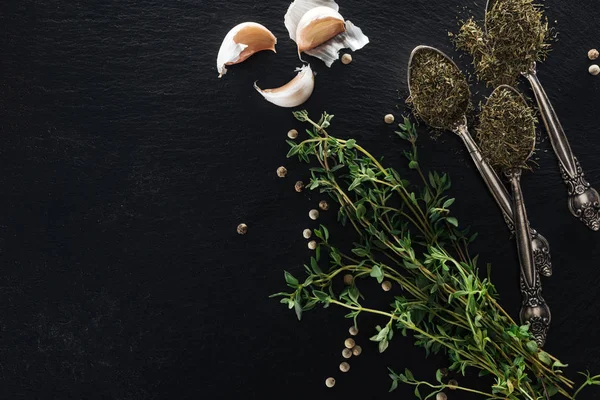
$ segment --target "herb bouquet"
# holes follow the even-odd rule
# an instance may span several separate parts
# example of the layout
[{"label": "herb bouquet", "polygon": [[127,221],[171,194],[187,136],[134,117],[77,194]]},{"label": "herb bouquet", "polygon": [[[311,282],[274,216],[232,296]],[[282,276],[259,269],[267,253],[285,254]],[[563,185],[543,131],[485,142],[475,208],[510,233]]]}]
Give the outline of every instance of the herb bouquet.
[{"label": "herb bouquet", "polygon": [[[387,168],[353,139],[341,140],[326,133],[334,116],[324,113],[318,123],[311,120],[305,110],[293,113],[298,120],[312,125],[308,139],[300,143],[289,141],[291,148],[287,155],[318,166],[311,168],[312,178],[308,189],[328,193],[339,205],[338,221],[353,226],[360,238],[347,255],[335,246],[326,227],[314,231],[319,241],[315,255],[305,267],[308,276],[301,281],[286,271],[285,279],[291,291],[274,294],[300,317],[303,313],[319,305],[344,307],[356,325],[360,313],[374,313],[388,318],[386,325],[376,327],[377,333],[370,340],[378,342],[379,352],[385,351],[394,334],[413,335],[416,346],[424,348],[427,354],[444,352],[449,358],[450,370],[464,374],[469,367],[478,370],[480,376],[491,375],[495,381],[487,392],[460,386],[455,382],[444,383],[441,370],[436,372],[437,382],[419,381],[408,369],[399,374],[390,369],[393,390],[401,383],[415,386],[416,398],[430,399],[447,388],[479,394],[488,399],[545,399],[557,393],[573,400],[584,386],[600,383],[600,376],[589,377],[577,391],[573,391],[573,382],[564,376],[560,368],[567,367],[553,356],[539,349],[527,326],[518,326],[498,302],[498,296],[488,274],[483,280],[479,275],[476,257],[470,257],[468,246],[476,237],[459,228],[458,221],[451,214],[450,208],[455,201],[445,194],[450,187],[450,179],[446,174],[430,173],[425,176],[418,162],[416,145],[417,135],[415,127],[405,118],[397,134],[411,145],[406,153],[409,168],[417,171],[421,180],[419,188],[405,180],[395,169]],[[363,279],[375,279],[380,283],[385,280],[397,283],[403,291],[387,309],[364,308],[360,284]],[[340,291],[335,289],[334,280],[351,273],[353,279]]]}]

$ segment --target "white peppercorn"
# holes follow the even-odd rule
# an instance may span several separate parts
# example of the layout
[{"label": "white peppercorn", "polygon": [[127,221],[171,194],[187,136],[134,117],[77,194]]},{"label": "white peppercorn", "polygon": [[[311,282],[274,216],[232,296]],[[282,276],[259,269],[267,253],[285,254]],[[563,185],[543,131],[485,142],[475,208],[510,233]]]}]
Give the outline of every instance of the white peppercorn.
[{"label": "white peppercorn", "polygon": [[362,347],[357,345],[352,350],[354,356],[359,356],[362,352]]},{"label": "white peppercorn", "polygon": [[458,382],[456,380],[452,379],[450,380],[449,380],[447,385],[449,389],[454,390],[456,390],[458,386]]},{"label": "white peppercorn", "polygon": [[341,61],[344,65],[347,65],[351,63],[352,61],[352,55],[347,53],[342,56]]},{"label": "white peppercorn", "polygon": [[590,49],[588,53],[588,58],[591,60],[595,60],[599,58],[600,54],[598,50],[596,49]]},{"label": "white peppercorn", "polygon": [[589,72],[590,74],[595,76],[599,74],[600,74],[600,66],[596,64],[589,66]]},{"label": "white peppercorn", "polygon": [[277,169],[277,176],[281,178],[284,178],[287,174],[287,169],[285,167],[281,166]]},{"label": "white peppercorn", "polygon": [[297,138],[298,136],[298,131],[296,129],[292,129],[288,132],[287,137],[293,140]]},{"label": "white peppercorn", "polygon": [[340,371],[344,372],[344,373],[349,371],[350,370],[350,366],[349,363],[345,362],[342,362],[339,366]]},{"label": "white peppercorn", "polygon": [[323,200],[319,202],[319,208],[324,211],[325,211],[329,210],[329,206],[327,202],[324,200]]},{"label": "white peppercorn", "polygon": [[315,240],[308,242],[308,245],[307,245],[310,250],[315,250],[317,248],[317,244]]},{"label": "white peppercorn", "polygon": [[345,274],[343,280],[344,278],[344,284],[348,286],[350,286],[353,282],[353,275],[349,274]]},{"label": "white peppercorn", "polygon": [[240,223],[237,227],[237,233],[241,235],[245,235],[247,232],[248,228],[246,224],[244,223]]},{"label": "white peppercorn", "polygon": [[303,232],[303,236],[305,239],[309,239],[312,235],[312,231],[309,229],[305,229]]},{"label": "white peppercorn", "polygon": [[342,352],[342,356],[347,359],[351,358],[352,354],[352,350],[347,348],[344,348]]},{"label": "white peppercorn", "polygon": [[296,192],[302,192],[304,188],[304,183],[301,181],[297,181],[294,187]]},{"label": "white peppercorn", "polygon": [[328,388],[333,388],[331,387],[335,386],[336,380],[332,377],[330,377],[326,379],[325,383]]},{"label": "white peppercorn", "polygon": [[382,289],[386,292],[390,291],[392,287],[392,283],[389,281],[383,281],[381,285]]},{"label": "white peppercorn", "polygon": [[395,120],[395,118],[393,114],[387,114],[384,118],[385,123],[390,124],[392,124]]},{"label": "white peppercorn", "polygon": [[448,399],[446,394],[442,392],[438,392],[436,396],[436,400],[446,400]]},{"label": "white peppercorn", "polygon": [[319,217],[319,211],[315,209],[311,209],[313,210],[310,210],[309,215],[310,219],[315,220],[317,220]]},{"label": "white peppercorn", "polygon": [[351,338],[349,338],[345,340],[344,344],[346,348],[351,349],[355,347],[355,340]]},{"label": "white peppercorn", "polygon": [[354,326],[352,326],[349,328],[349,332],[352,336],[356,336],[357,335],[359,331],[357,330],[359,329]]}]

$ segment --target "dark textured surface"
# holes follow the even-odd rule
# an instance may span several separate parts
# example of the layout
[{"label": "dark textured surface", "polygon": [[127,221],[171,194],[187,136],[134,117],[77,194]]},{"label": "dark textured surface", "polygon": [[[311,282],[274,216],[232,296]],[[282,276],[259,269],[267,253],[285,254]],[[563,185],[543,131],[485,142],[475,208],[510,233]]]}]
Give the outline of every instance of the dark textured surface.
[{"label": "dark textured surface", "polygon": [[[406,387],[388,396],[386,367],[409,368],[428,380],[443,360],[428,360],[405,339],[394,340],[388,352],[380,357],[367,339],[374,320],[365,320],[358,339],[365,349],[344,377],[336,370],[348,325],[340,310],[311,312],[302,323],[268,295],[283,288],[282,270],[299,271],[308,254],[301,230],[315,224],[306,215],[320,197],[294,192],[292,183],[307,176],[303,166],[285,160],[287,130],[297,126],[289,111],[264,102],[251,86],[255,79],[265,88],[285,83],[299,64],[283,23],[287,1],[89,1],[26,1],[0,3],[0,210],[0,397],[8,399],[188,399],[265,398],[273,394],[286,398],[411,398]],[[481,12],[482,2],[405,0],[368,2],[345,0],[341,5],[343,15],[362,27],[372,43],[354,55],[354,63],[346,67],[336,63],[331,70],[315,60],[316,90],[306,107],[316,114],[325,109],[336,116],[334,134],[352,137],[396,167],[402,168],[401,143],[382,122],[383,115],[395,110],[405,92],[406,62],[410,51],[416,44],[429,44],[451,51],[447,36],[466,5]],[[545,282],[545,296],[552,308],[554,320],[547,349],[569,363],[571,372],[588,369],[600,373],[598,309],[600,237],[570,216],[555,159],[547,140],[539,144],[539,170],[523,178],[531,223],[551,241],[555,275]],[[599,1],[547,0],[548,16],[559,23],[560,37],[548,62],[540,66],[540,75],[590,181],[600,187],[598,108],[600,80],[587,74],[587,50],[598,45]],[[507,309],[516,314],[519,304],[515,248],[497,210],[456,137],[445,134],[435,142],[424,135],[420,145],[424,165],[452,174],[458,219],[481,233],[475,249],[494,266],[494,277]],[[222,39],[232,25],[249,20],[266,24],[279,39],[278,54],[258,54],[219,80],[214,63]],[[331,374],[339,378],[335,390],[324,389],[323,380]],[[242,220],[250,226],[249,234],[240,238],[234,228]],[[284,163],[291,172],[285,180],[276,178],[275,169]],[[450,398],[468,399],[466,395],[450,393]],[[589,391],[583,398],[600,398]],[[333,224],[332,214],[322,219]]]}]

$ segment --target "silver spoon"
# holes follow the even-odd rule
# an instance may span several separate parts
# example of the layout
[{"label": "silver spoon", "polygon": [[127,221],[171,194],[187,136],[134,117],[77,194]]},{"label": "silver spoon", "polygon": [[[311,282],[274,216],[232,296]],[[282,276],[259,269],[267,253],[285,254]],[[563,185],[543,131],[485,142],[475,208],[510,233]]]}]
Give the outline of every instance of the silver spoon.
[{"label": "silver spoon", "polygon": [[[542,296],[542,290],[541,281],[534,265],[531,248],[531,239],[526,209],[520,182],[522,171],[520,166],[504,169],[504,174],[509,180],[513,196],[513,206],[518,254],[521,268],[521,290],[523,298],[520,314],[521,323],[530,323],[530,332],[540,347],[544,345],[551,320],[551,311]],[[522,160],[522,165],[533,155],[535,144],[535,125],[531,123],[530,139],[523,138],[530,141],[531,149],[527,156]],[[526,108],[527,103],[523,96],[511,86],[501,85],[491,94],[490,99],[498,90],[511,90]]]},{"label": "silver spoon", "polygon": [[[549,99],[537,76],[536,62],[526,71],[521,74],[526,78],[532,88],[554,151],[558,159],[562,178],[568,189],[568,207],[571,213],[592,230],[600,231],[600,195],[586,180],[579,162],[573,153],[563,128]],[[497,0],[488,0],[486,6],[485,27],[487,31],[487,15]]]},{"label": "silver spoon", "polygon": [[[479,148],[471,136],[468,130],[466,115],[467,109],[463,111],[463,122],[455,127],[431,126],[436,129],[442,129],[452,131],[462,139],[490,192],[503,213],[504,219],[511,232],[515,233],[515,220],[513,208],[513,201],[501,180],[493,169],[483,157]],[[550,247],[547,239],[530,227],[531,242],[530,246],[536,267],[541,275],[546,276],[552,276],[552,267],[550,253]],[[459,70],[458,66],[447,55],[435,48],[427,46],[417,46],[412,52],[409,60],[408,75],[408,81],[409,91],[411,91],[411,67],[415,54],[421,51],[434,51],[446,58]],[[421,115],[425,123],[428,123],[427,119]]]}]

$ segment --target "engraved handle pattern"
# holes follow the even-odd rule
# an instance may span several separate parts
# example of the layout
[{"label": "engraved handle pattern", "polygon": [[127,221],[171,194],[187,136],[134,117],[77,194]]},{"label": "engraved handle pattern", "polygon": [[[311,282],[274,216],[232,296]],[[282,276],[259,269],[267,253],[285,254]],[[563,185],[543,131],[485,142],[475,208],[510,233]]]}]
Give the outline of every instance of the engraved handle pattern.
[{"label": "engraved handle pattern", "polygon": [[530,331],[540,347],[545,344],[549,327],[551,320],[551,314],[548,306],[542,296],[542,289],[540,277],[534,265],[532,246],[532,242],[525,205],[520,183],[521,169],[511,169],[504,172],[510,181],[513,194],[513,202],[515,229],[519,259],[521,268],[521,289],[523,300],[520,313],[521,323],[530,323]]},{"label": "engraved handle pattern", "polygon": [[[461,137],[467,148],[476,166],[492,195],[502,211],[505,221],[511,232],[514,234],[515,228],[514,224],[512,199],[505,187],[493,168],[487,162],[483,157],[479,148],[471,136],[466,126],[460,126],[456,133]],[[549,243],[542,235],[538,234],[536,230],[530,228],[532,241],[531,246],[535,265],[540,274],[547,277],[552,276],[552,268]]]},{"label": "engraved handle pattern", "polygon": [[523,74],[530,83],[537,101],[541,114],[553,148],[558,158],[563,180],[567,186],[569,195],[568,206],[571,213],[592,230],[600,231],[600,197],[597,191],[585,180],[583,171],[571,148],[563,128],[550,101],[537,76],[535,63],[530,71]]}]

